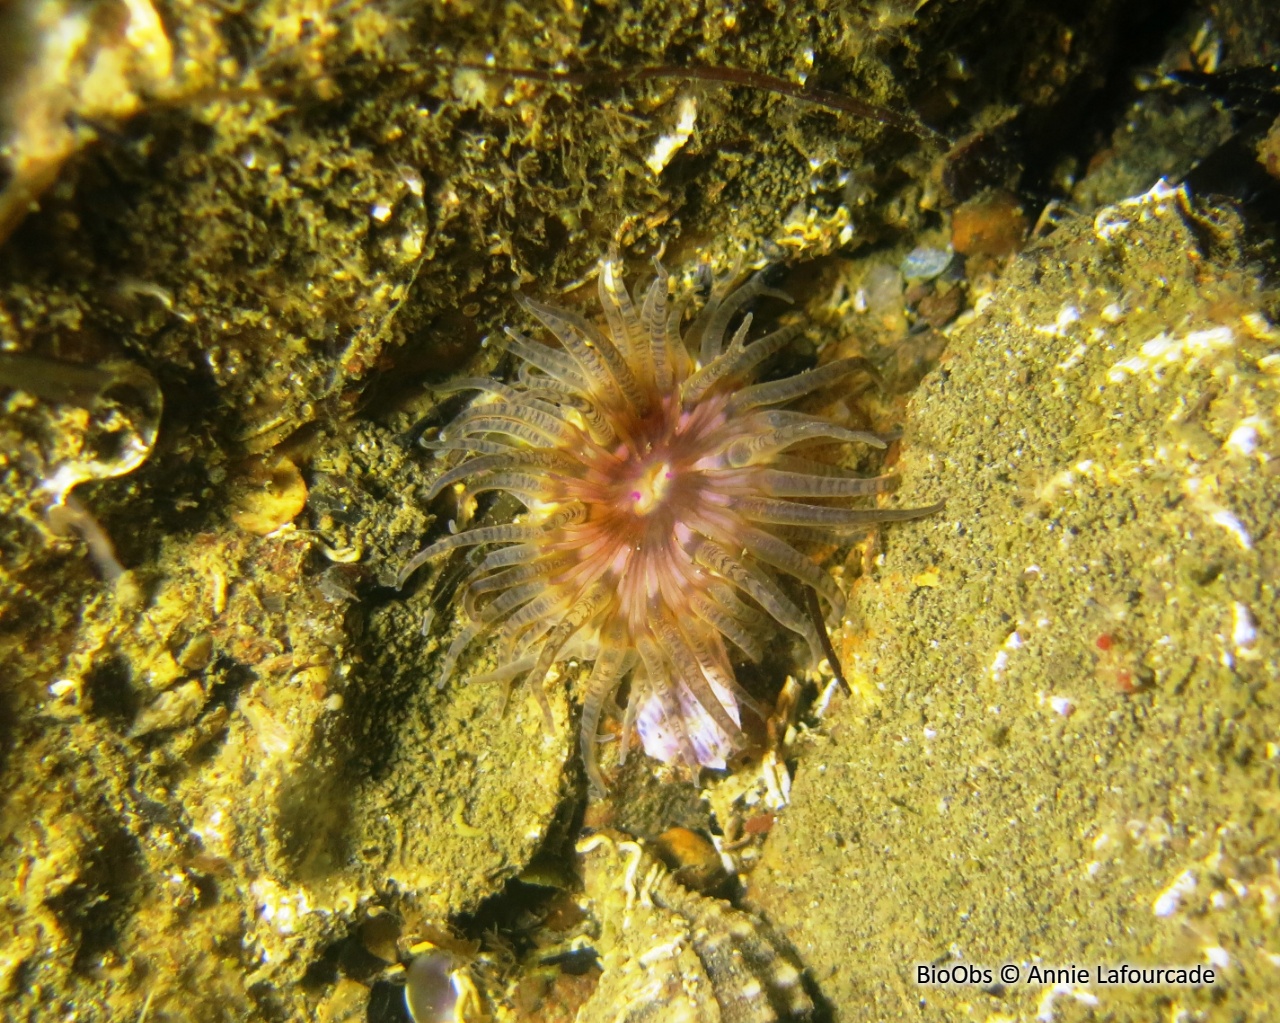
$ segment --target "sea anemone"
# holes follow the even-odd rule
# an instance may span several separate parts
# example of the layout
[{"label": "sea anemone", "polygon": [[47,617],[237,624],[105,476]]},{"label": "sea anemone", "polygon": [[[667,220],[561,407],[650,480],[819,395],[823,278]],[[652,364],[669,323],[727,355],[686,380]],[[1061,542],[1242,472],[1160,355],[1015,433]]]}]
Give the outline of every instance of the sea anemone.
[{"label": "sea anemone", "polygon": [[755,706],[736,681],[725,640],[758,661],[772,620],[807,640],[815,664],[824,657],[822,626],[795,597],[796,585],[811,587],[839,614],[843,598],[832,577],[788,541],[850,537],[876,523],[917,518],[937,509],[848,508],[829,500],[878,495],[892,488],[892,476],[867,477],[793,452],[812,440],[885,447],[885,438],[782,406],[868,368],[864,359],[841,359],[781,379],[754,382],[761,366],[797,335],[797,326],[785,326],[748,344],[752,316],[743,309],[762,294],[778,297],[760,272],[738,287],[718,286],[682,335],[683,306],[670,298],[669,276],[660,264],[638,307],[620,278],[620,262],[613,252],[600,262],[598,284],[607,330],[574,313],[522,298],[522,305],[560,341],[556,349],[508,328],[508,350],[522,361],[514,382],[467,377],[452,386],[481,393],[428,447],[466,456],[433,482],[427,500],[453,486],[465,517],[482,491],[506,491],[527,508],[515,522],[466,527],[423,548],[403,568],[400,585],[424,562],[464,547],[491,547],[461,584],[466,621],[445,651],[438,680],[443,684],[470,643],[496,630],[499,667],[473,680],[511,681],[523,675],[551,721],[543,680],[556,663],[574,657],[593,662],[583,698],[579,742],[592,791],[605,790],[595,751],[601,715],[626,678],[631,678],[621,749],[634,726],[647,753],[666,762],[716,767],[744,744],[740,706]]}]

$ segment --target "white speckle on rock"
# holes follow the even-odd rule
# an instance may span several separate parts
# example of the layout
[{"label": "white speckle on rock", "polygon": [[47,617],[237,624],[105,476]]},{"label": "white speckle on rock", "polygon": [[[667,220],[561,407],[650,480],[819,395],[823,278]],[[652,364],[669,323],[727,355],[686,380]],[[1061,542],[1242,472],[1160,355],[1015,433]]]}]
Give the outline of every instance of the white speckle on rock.
[{"label": "white speckle on rock", "polygon": [[1197,879],[1194,871],[1189,868],[1180,873],[1152,902],[1152,911],[1157,917],[1166,918],[1176,912],[1185,897],[1195,891],[1197,886]]}]

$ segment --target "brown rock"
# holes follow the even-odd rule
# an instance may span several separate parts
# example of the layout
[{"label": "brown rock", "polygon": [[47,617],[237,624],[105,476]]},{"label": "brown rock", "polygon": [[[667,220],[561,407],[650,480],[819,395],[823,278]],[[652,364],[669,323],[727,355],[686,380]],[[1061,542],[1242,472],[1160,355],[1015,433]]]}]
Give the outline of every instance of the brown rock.
[{"label": "brown rock", "polygon": [[1009,192],[995,191],[962,204],[953,212],[951,241],[954,249],[964,255],[1008,256],[1020,250],[1028,232],[1029,225],[1026,214],[1017,198]]}]

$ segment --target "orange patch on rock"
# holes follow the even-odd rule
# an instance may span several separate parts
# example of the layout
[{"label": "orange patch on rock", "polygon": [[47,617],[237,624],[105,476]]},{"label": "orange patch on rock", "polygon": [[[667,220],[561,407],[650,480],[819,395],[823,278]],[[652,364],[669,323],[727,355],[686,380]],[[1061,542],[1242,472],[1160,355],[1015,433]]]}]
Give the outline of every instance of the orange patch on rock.
[{"label": "orange patch on rock", "polygon": [[981,255],[999,258],[1013,254],[1021,249],[1029,229],[1029,224],[1026,214],[1017,198],[1008,192],[997,191],[987,193],[956,208],[952,215],[951,244],[956,251],[964,255]]}]

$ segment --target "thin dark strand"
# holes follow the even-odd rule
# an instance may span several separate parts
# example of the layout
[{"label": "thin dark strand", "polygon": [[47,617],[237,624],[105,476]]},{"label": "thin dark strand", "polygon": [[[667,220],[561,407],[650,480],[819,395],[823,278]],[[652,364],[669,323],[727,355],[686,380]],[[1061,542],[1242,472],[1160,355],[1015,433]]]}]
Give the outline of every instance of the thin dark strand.
[{"label": "thin dark strand", "polygon": [[475,71],[549,83],[582,86],[653,80],[694,80],[741,86],[773,93],[904,131],[941,148],[949,147],[950,139],[912,117],[880,106],[827,90],[812,89],[773,75],[741,68],[703,65],[659,65],[575,72],[532,68],[514,68],[496,65],[428,59],[421,62],[451,69]]},{"label": "thin dark strand", "polygon": [[806,607],[813,621],[824,652],[837,683],[847,696],[853,695],[835,651],[824,619],[822,615],[817,592],[812,586],[805,586]]},{"label": "thin dark strand", "polygon": [[[570,86],[612,85],[651,80],[703,81],[754,89],[783,96],[803,103],[846,114],[908,133],[941,150],[949,149],[953,140],[912,116],[839,93],[805,86],[774,75],[737,67],[705,65],[652,65],[628,68],[568,71],[523,67],[512,67],[426,56],[399,68],[407,73],[422,69],[440,69],[448,71],[467,71]],[[181,103],[234,102],[269,96],[289,96],[295,89],[308,83],[304,82],[275,83],[266,85],[213,87],[182,98]],[[327,70],[320,79],[369,66],[386,69],[396,66],[394,62],[355,61]],[[155,106],[178,105],[176,101],[158,101]],[[258,68],[259,74],[272,68]]]}]

